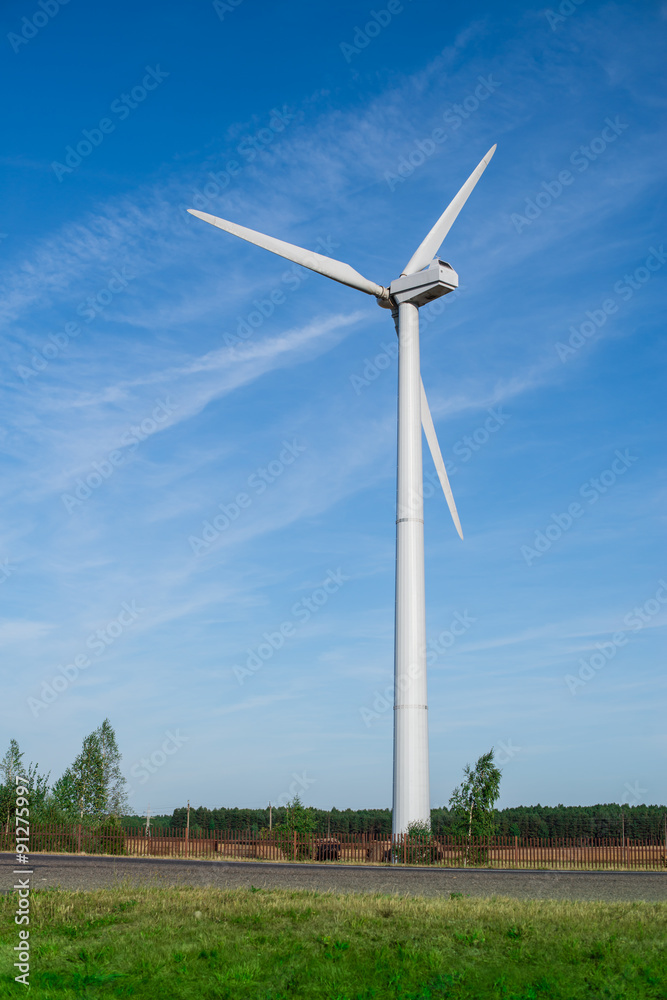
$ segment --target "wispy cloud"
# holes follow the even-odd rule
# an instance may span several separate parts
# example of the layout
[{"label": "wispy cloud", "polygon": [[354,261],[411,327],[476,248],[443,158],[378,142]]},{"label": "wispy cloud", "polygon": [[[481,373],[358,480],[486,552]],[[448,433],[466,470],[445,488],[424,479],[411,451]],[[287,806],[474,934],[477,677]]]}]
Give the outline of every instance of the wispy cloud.
[{"label": "wispy cloud", "polygon": [[[188,147],[160,166],[150,157],[122,187],[123,154],[77,176],[43,217],[32,221],[34,235],[5,241],[0,315],[5,321],[0,432],[3,454],[3,548],[16,569],[3,585],[0,642],[12,651],[12,689],[19,699],[136,596],[147,612],[34,734],[60,763],[56,724],[87,729],[103,701],[118,707],[132,760],[137,705],[201,726],[201,736],[224,753],[223,714],[239,738],[253,719],[253,753],[224,794],[260,796],[277,736],[284,759],[316,744],[328,755],[321,795],[367,801],[368,775],[389,786],[390,729],[374,747],[378,763],[351,780],[340,733],[354,734],[354,699],[391,682],[397,369],[394,360],[358,395],[349,381],[395,337],[389,315],[364,296],[310,273],[284,297],[287,262],[199,223],[183,210],[237,154],[240,140],[266,126],[264,64],[232,123],[223,108],[194,107]],[[654,580],[663,496],[656,474],[657,279],[643,285],[568,366],[557,359],[554,343],[613,293],[614,282],[641,265],[658,230],[656,206],[664,143],[656,78],[662,67],[656,12],[612,3],[600,9],[584,4],[555,32],[539,8],[490,17],[475,9],[440,43],[430,38],[428,63],[382,66],[383,39],[293,101],[291,122],[221,190],[208,196],[206,210],[306,247],[321,248],[384,284],[394,277],[484,152],[497,140],[499,150],[442,248],[461,276],[461,292],[444,301],[442,315],[422,326],[423,377],[446,456],[467,435],[482,434],[488,408],[505,404],[512,417],[501,436],[459,465],[453,485],[467,525],[462,546],[433,502],[426,521],[429,622],[447,624],[454,612],[469,605],[480,625],[432,670],[436,749],[453,769],[480,750],[474,742],[516,725],[523,746],[562,746],[564,756],[549,770],[542,755],[533,777],[555,789],[582,746],[573,717],[548,715],[563,663],[595,645]],[[340,566],[351,581],[258,681],[252,698],[240,700],[228,682],[234,660],[280,622],[324,573]],[[577,496],[581,484],[600,474],[614,449],[630,443],[642,454],[635,477],[603,497],[528,577],[518,548]],[[188,539],[244,493],[259,469],[267,487],[196,557]],[[596,138],[608,115],[629,126],[578,173],[571,155]],[[518,232],[512,218],[568,168],[575,179]],[[634,683],[656,668],[660,621],[643,631]],[[24,160],[10,149],[5,164],[41,184],[44,169],[30,143]],[[585,725],[596,738],[606,732],[614,706],[600,694]],[[170,400],[168,416],[131,446],[125,435],[150,418],[158,400]],[[305,446],[300,460],[278,475],[275,462],[286,439]],[[69,511],[61,497],[92,476],[90,495]],[[123,267],[132,278],[108,302],[108,281]],[[262,322],[231,348],[233,334],[262,308]],[[160,158],[156,120],[145,116],[145,138]],[[114,451],[123,459],[106,479],[94,470]],[[419,150],[438,127],[447,135],[419,163]],[[80,328],[54,355],[54,339],[68,323]],[[474,98],[480,77],[495,81],[488,100]],[[406,6],[402,32],[416,31],[417,10]],[[386,178],[403,159],[411,166],[391,188]]]}]

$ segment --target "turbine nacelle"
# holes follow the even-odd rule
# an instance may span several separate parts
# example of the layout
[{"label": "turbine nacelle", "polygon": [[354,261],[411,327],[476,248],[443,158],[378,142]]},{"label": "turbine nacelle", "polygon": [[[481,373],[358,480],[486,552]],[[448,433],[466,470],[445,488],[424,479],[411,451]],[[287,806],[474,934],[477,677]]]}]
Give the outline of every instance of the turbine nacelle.
[{"label": "turbine nacelle", "polygon": [[[399,305],[408,301],[419,307],[457,289],[459,284],[458,275],[448,263],[437,258],[427,267],[416,273],[402,276],[392,282],[389,289],[391,300]],[[377,299],[381,305],[385,305],[385,301]]]}]

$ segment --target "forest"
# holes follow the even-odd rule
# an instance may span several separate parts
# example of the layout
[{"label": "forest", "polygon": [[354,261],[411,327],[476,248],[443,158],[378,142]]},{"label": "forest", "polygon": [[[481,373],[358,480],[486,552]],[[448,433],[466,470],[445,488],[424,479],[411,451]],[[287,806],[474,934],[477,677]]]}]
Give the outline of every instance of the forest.
[{"label": "forest", "polygon": [[[521,806],[495,810],[496,835],[538,839],[555,838],[620,838],[624,834],[628,839],[665,841],[667,807],[663,805],[622,805],[612,803],[589,806]],[[286,808],[273,807],[270,819],[269,809],[217,808],[198,807],[190,809],[190,828],[192,832],[215,830],[219,831],[258,832],[285,823]],[[333,808],[329,810],[308,809],[315,823],[315,831],[318,835],[363,834],[386,837],[391,832],[391,809],[354,810]],[[456,832],[457,818],[454,811],[442,806],[431,810],[431,827],[435,834],[450,834]],[[151,817],[151,828],[154,832],[162,828],[185,829],[187,821],[187,807],[174,809],[173,815]],[[146,817],[125,816],[122,825],[145,828]]]}]

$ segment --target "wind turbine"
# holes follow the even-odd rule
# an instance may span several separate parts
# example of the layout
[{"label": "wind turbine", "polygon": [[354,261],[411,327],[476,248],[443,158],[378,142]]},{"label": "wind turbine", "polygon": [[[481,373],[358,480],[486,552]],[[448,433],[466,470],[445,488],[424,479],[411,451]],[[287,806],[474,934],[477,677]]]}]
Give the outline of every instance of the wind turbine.
[{"label": "wind turbine", "polygon": [[225,231],[348,286],[375,296],[379,305],[392,311],[399,341],[398,370],[398,423],[394,704],[394,744],[392,835],[404,834],[412,823],[430,824],[425,615],[422,450],[421,429],[422,425],[456,530],[464,538],[420,374],[419,307],[458,288],[458,276],[448,263],[434,257],[495,151],[495,144],[480,162],[412,256],[400,276],[385,287],[367,279],[349,265],[194,209],[187,210],[193,215]]}]

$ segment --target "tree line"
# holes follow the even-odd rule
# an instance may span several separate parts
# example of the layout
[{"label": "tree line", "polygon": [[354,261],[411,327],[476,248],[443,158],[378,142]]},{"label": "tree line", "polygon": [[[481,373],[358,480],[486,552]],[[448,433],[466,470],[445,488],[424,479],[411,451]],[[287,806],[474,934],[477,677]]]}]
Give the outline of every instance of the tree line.
[{"label": "tree line", "polygon": [[[568,838],[605,838],[667,841],[667,810],[665,806],[624,806],[613,804],[584,807],[541,807],[515,807],[498,810],[494,807],[500,793],[501,772],[495,764],[493,748],[478,759],[474,766],[465,766],[463,782],[453,791],[447,806],[431,810],[430,830],[426,824],[414,824],[409,832],[421,838],[431,835],[465,836],[470,844],[472,838],[499,836],[540,840]],[[300,832],[323,836],[356,835],[384,838],[391,834],[392,818],[390,809],[350,810],[304,808],[298,798],[281,808],[252,809],[220,808],[175,809],[171,817],[161,817],[153,825],[183,830],[188,823],[192,831],[251,832],[259,835],[271,828],[294,829],[295,817],[299,818]]]},{"label": "tree line", "polygon": [[[612,803],[589,806],[518,806],[493,811],[494,835],[536,839],[559,838],[621,838],[623,831],[627,839],[664,842],[667,807],[663,805],[621,805]],[[314,832],[317,836],[360,835],[387,837],[391,835],[391,809],[337,809],[325,810],[308,807],[314,822]],[[194,836],[198,831],[247,832],[258,833],[269,828],[269,809],[256,809],[225,807],[211,809],[204,806],[190,809],[190,829]],[[460,813],[444,806],[431,810],[431,829],[435,835],[450,835],[461,833]],[[166,815],[151,817],[151,828],[155,833],[160,829],[184,830],[187,822],[187,808],[181,807]],[[272,807],[271,827],[283,826],[287,821],[288,807]],[[145,827],[145,817],[124,817],[123,824],[137,827]]]}]

